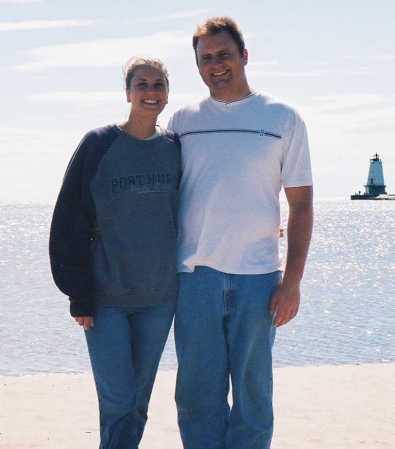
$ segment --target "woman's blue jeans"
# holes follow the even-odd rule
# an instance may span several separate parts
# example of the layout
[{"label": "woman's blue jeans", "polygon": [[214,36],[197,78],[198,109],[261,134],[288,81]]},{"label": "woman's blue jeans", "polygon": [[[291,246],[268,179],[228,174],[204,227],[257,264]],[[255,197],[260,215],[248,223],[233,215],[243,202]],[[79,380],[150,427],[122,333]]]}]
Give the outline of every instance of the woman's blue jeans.
[{"label": "woman's blue jeans", "polygon": [[[193,273],[179,273],[179,294],[175,318],[175,335],[178,364],[176,399],[179,425],[184,449],[269,449],[273,430],[272,389],[272,349],[275,333],[269,308],[272,294],[281,281],[281,272],[256,275],[242,275],[226,274],[207,267],[197,267]],[[232,408],[228,405],[229,379],[231,379],[233,403]]]},{"label": "woman's blue jeans", "polygon": [[97,307],[94,319],[94,327],[85,332],[93,372],[99,401],[100,421],[100,434],[101,438],[100,449],[137,449],[142,436],[147,418],[148,405],[159,362],[171,325],[174,313],[174,305],[158,305],[147,307],[126,307],[101,305]]}]

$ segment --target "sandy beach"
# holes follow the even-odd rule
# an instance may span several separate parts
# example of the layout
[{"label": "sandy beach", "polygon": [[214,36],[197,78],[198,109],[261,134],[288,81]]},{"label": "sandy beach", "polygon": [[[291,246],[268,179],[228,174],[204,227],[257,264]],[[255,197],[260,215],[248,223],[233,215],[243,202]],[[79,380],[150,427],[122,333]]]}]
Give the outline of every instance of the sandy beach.
[{"label": "sandy beach", "polygon": [[[395,364],[370,364],[360,365],[279,368],[275,370],[275,433],[271,449],[353,449],[357,448],[376,449],[395,447]],[[98,420],[97,403],[93,380],[90,374],[50,374],[18,377],[0,377],[0,449],[98,449]],[[176,412],[173,398],[175,371],[160,371],[152,397],[148,422],[141,449],[182,449],[176,422]]]}]

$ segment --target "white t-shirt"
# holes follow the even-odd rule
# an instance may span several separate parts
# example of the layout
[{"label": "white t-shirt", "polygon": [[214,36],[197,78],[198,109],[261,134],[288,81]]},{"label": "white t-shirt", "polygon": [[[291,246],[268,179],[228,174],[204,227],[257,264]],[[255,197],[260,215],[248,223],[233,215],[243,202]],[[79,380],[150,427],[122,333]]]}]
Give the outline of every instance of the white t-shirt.
[{"label": "white t-shirt", "polygon": [[210,97],[197,104],[177,111],[170,120],[168,128],[179,135],[182,146],[183,174],[180,189],[178,268],[179,272],[192,272],[196,266],[207,266],[226,273],[241,274],[258,274],[274,272],[280,268],[278,245],[280,218],[279,193],[282,187],[295,187],[312,185],[312,179],[307,135],[304,123],[297,113],[291,108],[270,98],[257,94],[253,94],[241,100],[229,103],[217,101]]}]

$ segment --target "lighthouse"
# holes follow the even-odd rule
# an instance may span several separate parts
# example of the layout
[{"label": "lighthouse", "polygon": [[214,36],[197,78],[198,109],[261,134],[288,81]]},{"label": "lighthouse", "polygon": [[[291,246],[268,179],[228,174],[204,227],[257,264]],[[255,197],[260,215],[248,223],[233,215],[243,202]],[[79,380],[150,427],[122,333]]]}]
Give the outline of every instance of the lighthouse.
[{"label": "lighthouse", "polygon": [[365,186],[365,194],[371,196],[377,196],[382,194],[386,195],[383,170],[382,162],[377,153],[376,153],[370,161],[369,171],[368,176],[367,182]]},{"label": "lighthouse", "polygon": [[370,159],[369,171],[367,181],[365,186],[365,193],[360,192],[351,195],[351,200],[395,200],[395,195],[387,194],[386,190],[386,186],[384,181],[383,166],[382,161],[377,153]]}]

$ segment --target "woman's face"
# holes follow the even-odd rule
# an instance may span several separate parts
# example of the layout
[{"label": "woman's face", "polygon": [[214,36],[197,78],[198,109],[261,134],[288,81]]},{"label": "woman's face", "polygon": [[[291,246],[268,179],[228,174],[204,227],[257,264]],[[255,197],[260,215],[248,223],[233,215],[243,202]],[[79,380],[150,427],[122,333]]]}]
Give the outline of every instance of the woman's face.
[{"label": "woman's face", "polygon": [[164,108],[168,100],[168,87],[167,82],[163,74],[156,68],[149,66],[143,66],[136,69],[130,83],[129,87],[126,92],[127,96],[127,101],[132,103],[132,108],[133,112],[148,115],[158,115]]}]

